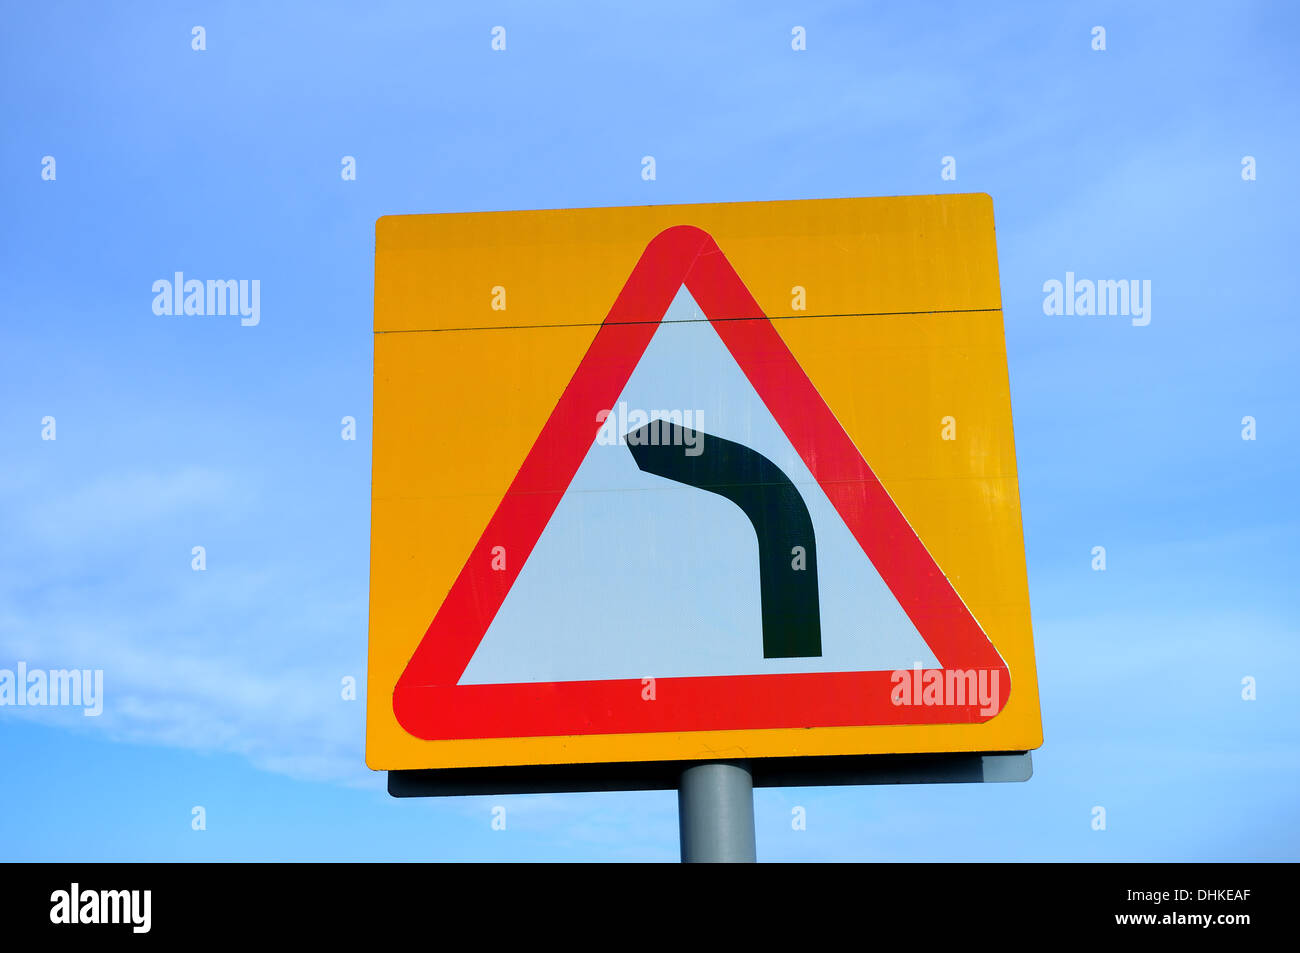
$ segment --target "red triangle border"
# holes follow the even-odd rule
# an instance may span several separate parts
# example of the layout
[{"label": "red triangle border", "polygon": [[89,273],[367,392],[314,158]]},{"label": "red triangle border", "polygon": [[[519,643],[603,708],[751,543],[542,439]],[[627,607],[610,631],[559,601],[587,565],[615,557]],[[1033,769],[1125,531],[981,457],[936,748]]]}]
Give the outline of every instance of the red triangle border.
[{"label": "red triangle border", "polygon": [[[997,715],[1010,693],[1009,669],[710,235],[692,225],[666,228],[649,243],[406,667],[393,692],[393,710],[400,724],[415,737],[431,740],[876,725],[981,723]],[[681,285],[685,285],[943,668],[916,675],[909,689],[931,673],[982,673],[997,689],[992,713],[969,699],[963,704],[898,704],[898,675],[882,671],[655,678],[654,700],[643,700],[643,679],[467,685],[457,684],[601,427],[595,411],[614,405]],[[490,569],[495,546],[505,546],[507,570]]]}]

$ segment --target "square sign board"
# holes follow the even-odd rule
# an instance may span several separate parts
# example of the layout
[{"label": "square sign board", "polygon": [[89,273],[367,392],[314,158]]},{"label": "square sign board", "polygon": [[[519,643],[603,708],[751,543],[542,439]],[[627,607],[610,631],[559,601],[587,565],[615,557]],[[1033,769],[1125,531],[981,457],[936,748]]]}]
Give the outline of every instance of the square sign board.
[{"label": "square sign board", "polygon": [[374,770],[473,772],[584,770],[587,774],[733,758],[789,766],[843,757],[1028,751],[1042,743],[991,201],[987,195],[933,196],[381,217],[376,234],[373,494],[367,761]]}]

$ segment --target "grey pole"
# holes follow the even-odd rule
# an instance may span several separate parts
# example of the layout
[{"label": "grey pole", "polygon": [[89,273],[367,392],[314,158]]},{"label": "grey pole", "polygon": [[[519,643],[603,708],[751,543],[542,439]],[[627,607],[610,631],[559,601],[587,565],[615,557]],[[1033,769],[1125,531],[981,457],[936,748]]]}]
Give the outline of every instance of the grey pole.
[{"label": "grey pole", "polygon": [[756,862],[752,777],[746,761],[697,764],[685,769],[680,776],[678,792],[681,862]]}]

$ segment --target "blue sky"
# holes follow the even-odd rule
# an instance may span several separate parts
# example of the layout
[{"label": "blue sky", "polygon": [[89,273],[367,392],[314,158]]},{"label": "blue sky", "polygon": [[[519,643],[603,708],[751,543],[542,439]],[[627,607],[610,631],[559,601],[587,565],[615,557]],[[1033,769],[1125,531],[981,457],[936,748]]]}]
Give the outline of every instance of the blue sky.
[{"label": "blue sky", "polygon": [[[760,859],[1295,859],[1300,853],[1296,448],[1295,155],[1300,152],[1294,6],[1285,3],[693,4],[608,8],[559,4],[254,4],[10,4],[0,45],[3,343],[0,366],[0,666],[104,668],[107,704],[99,719],[62,709],[0,709],[0,855],[7,859],[677,859],[675,795],[670,793],[394,801],[363,764],[364,704],[339,699],[339,678],[366,672],[373,223],[380,214],[962,192],[993,195],[1046,741],[1028,784],[765,790],[755,794]],[[261,322],[155,316],[151,284],[174,273],[261,279]],[[1066,275],[1151,280],[1153,320],[1043,315],[1043,282]],[[191,546],[207,546],[207,571],[190,571]],[[357,417],[358,440],[339,440],[341,416]],[[357,181],[340,180],[341,156],[356,156]],[[940,180],[942,156],[957,158],[957,181]],[[793,26],[807,28],[807,51],[790,50]],[[496,24],[507,27],[507,51],[489,49]],[[1094,545],[1107,547],[1107,571],[1091,571]],[[1258,700],[1241,700],[1242,677],[1257,678]],[[207,830],[190,830],[193,805],[207,809]],[[657,157],[657,181],[640,178],[645,154]],[[42,417],[56,417],[57,441],[41,440]],[[807,809],[807,831],[790,829],[793,806]],[[496,804],[507,806],[507,830],[489,826]],[[1107,830],[1090,828],[1093,806],[1107,808]],[[191,50],[193,25],[205,26],[207,50]],[[1106,27],[1106,51],[1090,49],[1093,26]],[[1257,419],[1257,440],[1240,439],[1244,416]],[[1256,157],[1258,180],[1242,181],[1245,155]],[[56,157],[56,180],[41,179],[44,155]]]}]

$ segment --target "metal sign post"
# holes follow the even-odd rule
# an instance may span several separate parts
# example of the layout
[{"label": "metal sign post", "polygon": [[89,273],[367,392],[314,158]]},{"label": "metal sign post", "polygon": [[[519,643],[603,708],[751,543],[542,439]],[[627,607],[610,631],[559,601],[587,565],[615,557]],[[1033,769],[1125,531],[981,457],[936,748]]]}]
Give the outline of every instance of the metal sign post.
[{"label": "metal sign post", "polygon": [[750,768],[746,762],[716,762],[691,766],[681,773],[678,795],[681,859],[682,863],[705,862],[756,862],[756,847],[753,806],[753,783]]}]

